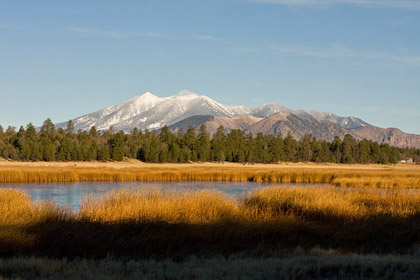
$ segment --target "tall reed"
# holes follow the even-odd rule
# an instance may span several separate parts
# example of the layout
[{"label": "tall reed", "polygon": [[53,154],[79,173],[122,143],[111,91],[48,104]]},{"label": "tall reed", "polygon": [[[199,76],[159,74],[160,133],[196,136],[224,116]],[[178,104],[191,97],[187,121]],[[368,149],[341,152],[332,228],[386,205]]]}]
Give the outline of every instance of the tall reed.
[{"label": "tall reed", "polygon": [[107,223],[127,221],[136,222],[157,222],[180,223],[206,223],[220,220],[235,216],[239,214],[237,205],[233,202],[227,201],[224,195],[220,192],[205,190],[197,192],[189,191],[181,193],[174,191],[170,191],[162,192],[158,190],[146,191],[124,190],[112,191],[103,198],[92,196],[87,197],[82,204],[78,218],[82,220]]},{"label": "tall reed", "polygon": [[340,187],[362,187],[385,188],[420,188],[420,168],[404,169],[392,168],[386,169],[362,168],[349,168],[332,166],[327,168],[293,167],[273,166],[260,166],[256,168],[251,166],[229,165],[213,165],[209,166],[201,165],[172,165],[168,166],[163,164],[154,166],[118,168],[104,167],[82,167],[74,166],[56,167],[40,166],[36,167],[26,166],[0,166],[0,183],[35,182],[67,182],[90,181],[244,181],[286,183],[325,183]]},{"label": "tall reed", "polygon": [[79,213],[67,211],[48,203],[34,203],[22,192],[6,189],[0,190],[0,256],[27,255],[38,255],[58,257],[103,257],[109,254],[136,257],[162,257],[187,256],[191,254],[230,254],[242,252],[261,252],[265,254],[292,249],[298,246],[309,248],[317,246],[345,251],[386,253],[395,251],[408,252],[420,244],[420,193],[416,190],[392,189],[376,189],[320,187],[290,187],[271,187],[257,191],[239,202],[233,201],[219,192],[207,191],[181,193],[154,191],[148,192],[134,191],[127,189],[111,192],[101,198],[87,196]]},{"label": "tall reed", "polygon": [[272,187],[259,190],[252,194],[242,202],[242,208],[252,212],[257,220],[261,216],[268,215],[273,218],[282,215],[291,215],[299,217],[306,220],[337,221],[348,222],[356,220],[365,219],[374,216],[385,215],[393,217],[404,218],[420,213],[420,192],[412,190],[399,191],[393,190],[357,189],[337,189],[330,187],[319,188],[315,187]]}]

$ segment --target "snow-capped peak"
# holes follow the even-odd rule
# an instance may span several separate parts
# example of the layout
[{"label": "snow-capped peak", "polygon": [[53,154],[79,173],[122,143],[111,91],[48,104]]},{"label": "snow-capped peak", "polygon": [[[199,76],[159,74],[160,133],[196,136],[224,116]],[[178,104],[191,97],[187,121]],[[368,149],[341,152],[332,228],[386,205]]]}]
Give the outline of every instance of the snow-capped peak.
[{"label": "snow-capped peak", "polygon": [[[137,97],[137,98],[148,99],[160,99],[159,97],[155,95],[150,92],[145,92],[145,93]],[[134,98],[136,98],[135,96]]]},{"label": "snow-capped peak", "polygon": [[[93,126],[100,130],[105,130],[112,126],[117,130],[123,130],[128,131],[136,127],[140,129],[157,129],[165,125],[170,125],[190,117],[198,115],[206,115],[231,118],[239,116],[248,115],[256,117],[266,117],[281,112],[291,113],[303,118],[314,118],[321,121],[329,121],[342,126],[352,128],[360,126],[369,125],[356,118],[345,118],[339,117],[331,113],[327,113],[316,111],[293,110],[277,104],[265,104],[255,108],[251,108],[246,106],[230,106],[224,105],[206,96],[197,94],[191,91],[185,90],[181,90],[177,95],[166,97],[159,97],[149,92],[143,94],[132,98],[127,101],[117,105],[111,106],[97,112],[80,117],[73,120],[76,130],[88,130]],[[65,127],[66,123],[60,123],[56,127]]]},{"label": "snow-capped peak", "polygon": [[136,96],[125,102],[121,104],[125,106],[135,107],[139,109],[136,111],[144,111],[149,109],[154,106],[158,103],[164,100],[161,98],[149,92],[147,92],[142,95],[138,96]]}]

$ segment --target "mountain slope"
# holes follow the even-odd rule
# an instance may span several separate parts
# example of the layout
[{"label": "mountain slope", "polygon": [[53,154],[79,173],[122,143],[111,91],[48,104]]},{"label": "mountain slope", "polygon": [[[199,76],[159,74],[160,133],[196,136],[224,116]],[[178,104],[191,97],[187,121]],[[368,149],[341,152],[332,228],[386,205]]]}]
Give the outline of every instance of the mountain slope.
[{"label": "mountain slope", "polygon": [[207,115],[203,116],[198,114],[197,116],[193,116],[171,125],[169,127],[170,130],[176,133],[182,128],[185,132],[188,127],[190,126],[194,127],[198,132],[199,127],[204,124],[206,127],[210,135],[214,135],[219,127],[222,126],[224,127],[226,132],[228,132],[234,129],[246,130],[249,126],[261,120],[262,118],[246,115],[232,118],[224,117],[216,117]]},{"label": "mountain slope", "polygon": [[347,134],[351,134],[357,139],[361,138],[348,130],[336,124],[326,121],[319,121],[313,118],[302,118],[294,114],[281,112],[263,119],[255,123],[245,130],[246,132],[250,132],[254,134],[260,133],[267,134],[272,134],[276,135],[280,133],[285,137],[290,131],[295,138],[298,139],[302,138],[306,134],[310,134],[314,136],[318,139],[330,141],[331,142],[336,135],[342,138]]},{"label": "mountain slope", "polygon": [[401,147],[409,147],[420,148],[420,135],[410,134],[405,133],[399,129],[395,128],[390,128],[368,127],[361,128],[350,130],[354,133],[360,137],[375,141],[379,143],[386,143],[392,146]]},{"label": "mountain slope", "polygon": [[205,115],[229,117],[235,117],[234,113],[223,105],[205,96],[189,95],[184,96],[174,96],[165,98],[158,105],[131,118],[123,121],[115,125],[116,130],[129,130],[135,127],[143,129],[158,129],[165,125],[170,125],[177,122],[196,115]]},{"label": "mountain slope", "polygon": [[[170,125],[196,115],[207,115],[231,118],[246,115],[262,118],[281,112],[291,113],[299,117],[307,119],[312,118],[321,121],[328,121],[350,129],[363,127],[370,125],[357,118],[351,117],[340,117],[331,113],[326,113],[315,111],[294,110],[277,104],[265,104],[255,108],[243,106],[226,106],[208,97],[194,94],[180,95],[161,98],[148,92],[140,96],[135,97],[127,101],[117,105],[111,106],[99,111],[79,117],[73,120],[76,130],[87,130],[94,126],[100,130],[105,130],[112,126],[117,130],[122,130],[129,131],[135,127],[142,129],[157,129],[165,125]],[[65,127],[67,123],[58,123],[57,127]]]},{"label": "mountain slope", "polygon": [[[151,92],[147,92],[141,96],[137,96],[127,101],[117,105],[111,106],[99,111],[89,114],[80,117],[73,120],[76,130],[89,130],[93,126],[100,130],[106,130],[110,127],[116,125],[122,121],[129,119],[138,115],[143,112],[155,107],[164,100],[164,98],[160,98],[150,93]],[[60,123],[55,126],[64,128],[68,123]]]},{"label": "mountain slope", "polygon": [[[266,104],[253,108],[245,106],[230,106],[224,105],[206,96],[200,96],[192,93],[160,98],[148,92],[120,104],[108,107],[102,110],[73,119],[75,130],[88,130],[93,126],[100,130],[106,130],[113,126],[116,131],[123,130],[129,133],[133,128],[155,130],[167,125],[174,131],[181,128],[186,129],[191,125],[197,129],[201,124],[206,124],[211,136],[221,124],[228,130],[237,129],[253,133],[276,134],[280,132],[285,136],[290,130],[297,139],[306,134],[311,134],[318,138],[330,141],[337,135],[341,137],[348,133],[358,139],[365,138],[399,147],[420,147],[420,135],[407,134],[397,129],[384,129],[373,126],[356,117],[341,117],[329,112],[322,112],[314,110],[307,111],[291,109],[278,104]],[[57,127],[65,128],[68,123],[58,123]]]}]

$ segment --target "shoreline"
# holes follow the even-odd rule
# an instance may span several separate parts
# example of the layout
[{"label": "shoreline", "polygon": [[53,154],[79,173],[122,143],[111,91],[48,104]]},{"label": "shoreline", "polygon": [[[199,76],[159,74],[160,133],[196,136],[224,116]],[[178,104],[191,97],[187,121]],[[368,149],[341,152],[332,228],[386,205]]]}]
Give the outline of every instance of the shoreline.
[{"label": "shoreline", "polygon": [[221,163],[189,163],[185,164],[163,163],[146,163],[131,160],[124,162],[19,162],[0,161],[0,183],[6,184],[10,183],[63,182],[102,181],[245,181],[279,183],[327,183],[337,187],[411,188],[420,188],[420,165],[359,165],[300,163],[257,164]]},{"label": "shoreline", "polygon": [[131,159],[123,161],[111,161],[107,162],[95,161],[53,161],[49,162],[45,161],[16,161],[0,159],[0,168],[5,167],[88,167],[103,167],[119,169],[124,168],[136,168],[151,167],[155,168],[164,167],[225,167],[262,168],[307,168],[324,169],[328,168],[341,169],[367,169],[382,170],[386,169],[407,170],[420,170],[420,165],[410,164],[403,164],[399,163],[395,165],[391,164],[354,164],[301,162],[295,162],[263,163],[241,163],[225,162],[221,163],[217,162],[176,163],[148,163],[137,160]]}]

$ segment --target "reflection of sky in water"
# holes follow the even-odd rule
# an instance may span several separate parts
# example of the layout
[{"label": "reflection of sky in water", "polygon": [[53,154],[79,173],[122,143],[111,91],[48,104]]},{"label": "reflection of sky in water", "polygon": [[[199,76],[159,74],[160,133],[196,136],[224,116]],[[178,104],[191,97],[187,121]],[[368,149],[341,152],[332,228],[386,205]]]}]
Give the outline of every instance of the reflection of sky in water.
[{"label": "reflection of sky in water", "polygon": [[[184,191],[196,191],[206,189],[217,190],[238,198],[245,197],[248,193],[257,189],[274,185],[278,186],[278,184],[247,182],[222,182],[206,181],[202,182],[196,181],[188,181],[184,182],[89,182],[67,183],[54,183],[36,184],[32,183],[26,184],[10,184],[4,185],[0,184],[0,188],[11,188],[27,192],[34,201],[45,200],[53,200],[58,206],[69,206],[74,209],[79,209],[82,198],[92,194],[96,196],[101,196],[114,189],[124,188],[128,188],[136,190],[146,190],[157,189],[163,191],[169,190]],[[305,184],[293,184],[294,186],[299,185],[307,185]],[[291,186],[289,184],[284,186]]]}]

